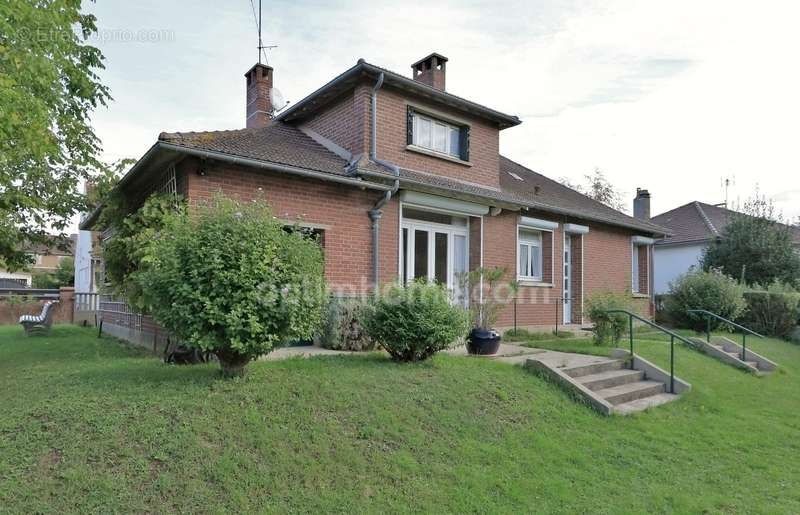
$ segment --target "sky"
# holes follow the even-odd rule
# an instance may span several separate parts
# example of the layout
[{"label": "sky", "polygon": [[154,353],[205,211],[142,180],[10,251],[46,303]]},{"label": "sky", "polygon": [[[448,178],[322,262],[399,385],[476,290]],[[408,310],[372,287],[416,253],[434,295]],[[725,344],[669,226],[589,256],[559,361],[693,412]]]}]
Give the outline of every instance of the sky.
[{"label": "sky", "polygon": [[[524,123],[501,133],[500,153],[550,177],[578,182],[599,167],[630,203],[638,186],[650,190],[654,215],[695,200],[714,204],[726,201],[723,180],[730,179],[728,198],[733,205],[759,192],[771,199],[786,218],[800,218],[800,69],[798,63],[800,3],[792,2],[574,0],[423,2],[342,1],[332,2],[302,0],[279,2],[263,1],[263,43],[279,46],[267,53],[275,72],[275,85],[289,101],[296,102],[361,59],[410,76],[410,64],[434,51],[448,57],[447,91],[519,117]],[[97,16],[99,33],[90,40],[103,51],[107,64],[100,77],[110,87],[114,102],[93,114],[93,124],[104,145],[104,159],[139,158],[156,140],[159,132],[234,129],[245,126],[245,73],[257,60],[257,32],[251,0],[186,0],[130,2],[99,0],[84,7]]]}]

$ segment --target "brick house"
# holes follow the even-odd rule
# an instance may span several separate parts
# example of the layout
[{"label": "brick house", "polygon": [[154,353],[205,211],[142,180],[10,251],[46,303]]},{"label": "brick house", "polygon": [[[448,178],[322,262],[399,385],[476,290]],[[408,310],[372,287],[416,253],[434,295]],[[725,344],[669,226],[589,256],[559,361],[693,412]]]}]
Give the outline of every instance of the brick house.
[{"label": "brick house", "polygon": [[[411,79],[362,60],[296,104],[279,112],[272,103],[273,68],[258,63],[246,73],[246,128],[240,130],[160,134],[158,140],[120,182],[119,187],[135,204],[155,190],[181,194],[192,207],[220,193],[242,199],[266,198],[276,215],[290,224],[297,223],[318,232],[324,249],[327,281],[338,294],[364,295],[387,283],[424,277],[447,284],[459,301],[467,302],[457,279],[460,273],[481,266],[505,266],[508,280],[518,279],[521,285],[517,298],[516,314],[519,327],[584,323],[583,300],[596,291],[610,290],[631,295],[639,312],[652,313],[652,242],[666,233],[662,227],[618,212],[498,154],[501,131],[522,123],[519,119],[446,92],[445,87],[447,58],[435,53],[413,64]],[[512,326],[514,310],[509,304],[500,317],[498,327]],[[97,219],[97,211],[84,220],[80,228],[90,229]]]}]

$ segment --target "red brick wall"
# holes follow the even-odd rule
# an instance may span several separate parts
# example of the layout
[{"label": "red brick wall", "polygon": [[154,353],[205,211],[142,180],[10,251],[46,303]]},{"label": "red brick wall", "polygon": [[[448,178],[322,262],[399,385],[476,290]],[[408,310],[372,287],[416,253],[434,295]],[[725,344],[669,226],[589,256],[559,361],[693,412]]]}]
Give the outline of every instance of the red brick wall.
[{"label": "red brick wall", "polygon": [[[346,293],[362,294],[370,291],[372,274],[371,224],[367,213],[383,193],[369,190],[363,191],[349,186],[269,172],[217,164],[206,164],[204,177],[193,173],[187,174],[188,192],[190,206],[212,199],[217,192],[245,201],[262,198],[270,204],[275,215],[282,219],[316,224],[325,227],[324,239],[327,281],[332,288],[341,289]],[[394,200],[385,207],[381,223],[381,281],[391,281],[397,276],[398,201]]]},{"label": "red brick wall", "polygon": [[[517,326],[548,326],[563,322],[561,299],[563,284],[563,223],[576,223],[590,226],[590,232],[584,236],[573,235],[573,275],[572,283],[573,295],[576,299],[573,305],[573,323],[581,323],[582,303],[594,293],[606,290],[629,295],[635,310],[643,314],[649,314],[649,298],[634,298],[631,293],[631,232],[605,225],[539,213],[525,213],[531,216],[560,223],[558,228],[553,233],[553,243],[556,251],[552,253],[552,267],[546,266],[547,271],[552,270],[552,286],[543,285],[537,286],[521,285],[517,301]],[[515,278],[517,257],[515,232],[519,213],[505,211],[497,217],[484,217],[484,263],[486,267],[499,266],[506,267],[508,271],[506,279],[510,281]],[[510,303],[502,312],[496,325],[502,328],[513,326],[513,309]],[[581,274],[581,261],[584,269]]]},{"label": "red brick wall", "polygon": [[459,112],[413,99],[408,99],[421,109],[428,108],[464,121],[470,124],[470,166],[406,150],[407,135],[407,96],[388,88],[384,88],[379,91],[377,100],[378,140],[377,152],[379,157],[392,162],[402,167],[493,187],[499,187],[499,130],[497,126]]},{"label": "red brick wall", "polygon": [[359,154],[368,150],[369,93],[364,87],[359,87],[333,102],[326,108],[304,122],[309,128],[347,150],[353,154]]}]

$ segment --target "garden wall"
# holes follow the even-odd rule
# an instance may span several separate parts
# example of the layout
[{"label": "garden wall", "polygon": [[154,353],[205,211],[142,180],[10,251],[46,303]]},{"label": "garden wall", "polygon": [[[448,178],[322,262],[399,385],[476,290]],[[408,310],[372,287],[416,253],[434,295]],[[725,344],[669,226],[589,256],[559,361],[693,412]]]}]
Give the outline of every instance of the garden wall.
[{"label": "garden wall", "polygon": [[0,325],[9,325],[18,324],[21,315],[40,315],[45,302],[58,299],[59,303],[54,309],[54,323],[72,323],[74,307],[74,288],[70,287],[44,290],[40,289],[17,288],[5,289],[0,290]]}]

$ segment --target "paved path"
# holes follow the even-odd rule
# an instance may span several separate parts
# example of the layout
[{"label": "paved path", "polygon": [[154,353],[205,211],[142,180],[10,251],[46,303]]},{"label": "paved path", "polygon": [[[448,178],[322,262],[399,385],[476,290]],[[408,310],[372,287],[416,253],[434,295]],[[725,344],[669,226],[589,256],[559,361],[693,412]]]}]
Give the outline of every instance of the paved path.
[{"label": "paved path", "polygon": [[[535,355],[537,359],[555,367],[562,368],[592,364],[610,360],[606,357],[569,353],[528,347],[512,344],[501,344],[497,354],[489,356],[470,356],[475,359],[484,359],[513,364],[524,364],[526,360]],[[271,361],[300,357],[306,358],[317,356],[344,355],[357,355],[362,353],[357,352],[326,349],[318,346],[299,346],[281,348],[260,359]],[[464,346],[463,345],[444,351],[447,354],[457,356],[469,356]]]}]

